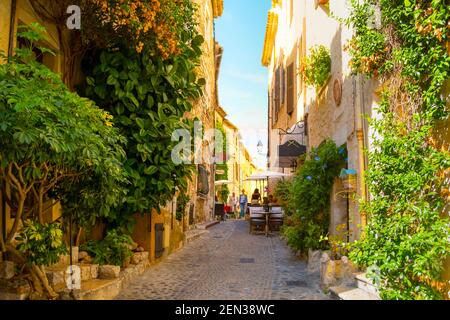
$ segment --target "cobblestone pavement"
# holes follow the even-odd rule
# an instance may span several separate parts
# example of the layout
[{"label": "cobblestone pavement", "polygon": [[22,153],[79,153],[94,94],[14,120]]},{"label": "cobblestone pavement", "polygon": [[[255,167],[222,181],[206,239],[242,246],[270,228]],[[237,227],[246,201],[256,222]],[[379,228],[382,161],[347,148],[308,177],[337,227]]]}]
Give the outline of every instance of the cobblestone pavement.
[{"label": "cobblestone pavement", "polygon": [[210,299],[225,300],[255,300],[272,299],[276,300],[329,299],[319,288],[319,275],[308,273],[306,269],[306,262],[295,257],[291,251],[278,236],[248,235],[248,221],[228,220],[208,229],[208,233],[171,255],[164,261],[150,268],[142,275],[131,282],[121,293],[117,299],[129,300],[138,299],[165,299],[204,300]]}]

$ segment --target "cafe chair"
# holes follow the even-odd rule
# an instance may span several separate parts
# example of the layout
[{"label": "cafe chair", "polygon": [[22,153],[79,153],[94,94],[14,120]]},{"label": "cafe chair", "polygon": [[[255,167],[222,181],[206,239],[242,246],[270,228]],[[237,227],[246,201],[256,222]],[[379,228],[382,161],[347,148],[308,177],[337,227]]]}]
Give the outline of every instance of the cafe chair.
[{"label": "cafe chair", "polygon": [[252,234],[255,227],[259,226],[260,227],[264,230],[266,223],[266,219],[264,215],[261,207],[257,207],[257,208],[250,207],[250,211],[249,228],[249,233]]},{"label": "cafe chair", "polygon": [[281,226],[283,225],[284,219],[284,215],[282,211],[278,212],[276,211],[278,210],[273,211],[274,208],[272,208],[272,212],[269,216],[269,229],[272,231],[279,231]]}]

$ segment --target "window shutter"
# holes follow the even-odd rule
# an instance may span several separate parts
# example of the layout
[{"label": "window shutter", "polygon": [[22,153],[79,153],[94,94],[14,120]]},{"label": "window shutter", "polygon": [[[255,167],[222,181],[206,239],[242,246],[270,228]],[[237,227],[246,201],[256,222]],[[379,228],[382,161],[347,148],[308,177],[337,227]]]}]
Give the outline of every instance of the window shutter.
[{"label": "window shutter", "polygon": [[278,119],[278,112],[280,108],[280,68],[278,67],[275,72],[275,104],[274,117],[275,123]]},{"label": "window shutter", "polygon": [[304,119],[304,135],[307,136],[308,134],[308,114],[309,113],[305,114]]},{"label": "window shutter", "polygon": [[286,87],[286,81],[285,70],[283,66],[282,68],[280,68],[281,86],[281,104],[283,104],[285,103]]},{"label": "window shutter", "polygon": [[294,93],[295,95],[294,88],[294,82],[295,78],[294,69],[294,63],[292,63],[288,66],[287,73],[287,112],[288,114],[292,114],[294,110]]}]

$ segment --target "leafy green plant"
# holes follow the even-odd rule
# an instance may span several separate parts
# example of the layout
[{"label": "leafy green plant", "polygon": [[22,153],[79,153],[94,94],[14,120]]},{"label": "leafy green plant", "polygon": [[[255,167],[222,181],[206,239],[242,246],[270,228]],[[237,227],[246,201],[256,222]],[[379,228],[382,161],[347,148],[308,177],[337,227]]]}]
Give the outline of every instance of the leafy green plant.
[{"label": "leafy green plant", "polygon": [[329,243],[331,259],[336,260],[340,259],[344,256],[348,256],[350,244],[347,239],[351,234],[351,230],[347,230],[347,224],[339,224],[336,228],[336,234],[326,236],[320,239],[320,241],[324,241]]},{"label": "leafy green plant", "polygon": [[302,63],[302,75],[306,83],[311,86],[318,88],[322,87],[328,79],[331,73],[331,58],[329,49],[322,45],[314,46],[315,47],[310,48],[310,53],[305,59]]},{"label": "leafy green plant", "polygon": [[88,252],[93,258],[94,263],[102,265],[110,265],[124,266],[124,263],[132,256],[132,252],[129,247],[133,242],[130,236],[116,229],[112,229],[107,232],[105,239],[98,241],[91,240],[81,245],[80,249]]},{"label": "leafy green plant", "polygon": [[[437,120],[448,119],[449,114],[442,91],[445,81],[450,77],[450,58],[446,44],[449,40],[448,25],[450,10],[445,1],[405,1],[371,0],[359,1],[353,0],[351,14],[346,23],[356,31],[351,43],[352,65],[355,72],[361,72],[368,76],[379,75],[383,83],[378,119],[371,119],[371,125],[374,130],[373,147],[369,154],[369,167],[367,173],[367,181],[371,197],[370,201],[362,204],[369,220],[361,239],[352,245],[349,257],[359,265],[376,271],[367,274],[379,283],[380,294],[383,299],[443,299],[450,288],[442,280],[443,263],[450,254],[448,215],[443,212],[446,201],[448,186],[445,176],[450,166],[450,158],[447,145],[434,136]],[[376,5],[380,12],[380,27],[373,27]]]},{"label": "leafy green plant", "polygon": [[[91,215],[107,215],[111,206],[120,204],[123,196],[119,186],[126,181],[121,162],[124,152],[121,146],[125,140],[112,125],[109,114],[95,106],[93,102],[72,93],[67,89],[56,74],[32,59],[30,48],[24,48],[6,63],[0,66],[0,157],[1,161],[0,180],[16,191],[18,207],[17,218],[10,235],[6,236],[8,241],[17,230],[20,219],[34,216],[43,223],[44,198],[48,197],[65,202],[67,210],[72,209],[85,217]],[[31,212],[25,212],[23,202],[30,196],[36,206]],[[35,32],[28,31],[34,35],[31,39],[37,39]],[[72,195],[76,188],[76,196]],[[9,199],[10,204],[14,199]]]},{"label": "leafy green plant", "polygon": [[275,195],[278,200],[283,207],[285,214],[289,216],[293,215],[295,212],[295,207],[293,203],[293,193],[292,195],[293,181],[291,180],[280,180],[277,184],[275,190]]},{"label": "leafy green plant", "polygon": [[176,219],[180,221],[182,220],[185,214],[187,204],[189,203],[190,199],[190,198],[185,192],[181,192],[177,199]]},{"label": "leafy green plant", "polygon": [[286,199],[292,202],[295,209],[293,223],[284,228],[283,232],[288,241],[288,244],[304,253],[309,249],[324,249],[328,248],[328,241],[320,241],[328,235],[329,217],[329,211],[331,192],[332,187],[335,180],[339,175],[341,169],[345,166],[346,150],[344,146],[339,147],[331,140],[326,140],[311,151],[301,167],[298,170],[292,182],[292,189]]},{"label": "leafy green plant", "polygon": [[[154,208],[158,209],[171,199],[177,187],[186,189],[188,180],[192,174],[193,166],[182,164],[175,164],[172,160],[171,153],[178,141],[172,141],[171,136],[176,129],[190,129],[192,125],[190,121],[181,119],[192,109],[192,101],[201,96],[204,79],[197,79],[195,69],[200,54],[194,49],[167,61],[144,53],[139,54],[132,50],[124,49],[120,51],[103,51],[97,56],[98,60],[88,70],[87,87],[85,93],[115,117],[111,120],[123,135],[128,137],[126,148],[127,159],[123,163],[132,183],[126,188],[127,194],[125,203],[111,220],[119,223],[137,212],[146,213]],[[200,36],[192,40],[192,48],[198,49],[203,40]]]},{"label": "leafy green plant", "polygon": [[[223,163],[216,164],[216,170],[219,170],[224,173],[218,174],[216,172],[215,179],[216,181],[221,180],[228,180],[228,163],[227,165],[228,157],[228,152],[227,154],[228,149],[226,133],[222,123],[216,121],[216,130],[220,131],[222,135],[222,144],[219,145],[216,140],[216,148],[215,153],[220,156]],[[227,203],[230,192],[228,185],[221,185],[218,192],[221,200],[225,203]]]},{"label": "leafy green plant", "polygon": [[[55,298],[57,295],[48,283],[42,264],[53,262],[62,249],[59,245],[59,232],[57,226],[44,224],[44,212],[60,201],[63,205],[63,216],[71,216],[77,224],[81,224],[95,221],[96,217],[109,215],[111,207],[121,205],[124,195],[121,186],[127,182],[122,164],[124,139],[112,125],[111,115],[100,109],[91,101],[69,91],[56,74],[35,60],[33,48],[38,46],[36,42],[43,38],[44,29],[34,23],[29,29],[23,27],[17,36],[24,37],[25,46],[19,49],[13,57],[8,59],[1,53],[0,76],[0,184],[11,192],[2,194],[15,213],[14,224],[5,236],[0,228],[0,247],[2,251],[15,255],[19,261],[29,261],[28,266],[36,293],[42,297],[44,287],[49,298]],[[21,245],[22,251],[26,253],[28,258],[21,257],[21,253],[14,248],[14,237],[21,227],[21,222],[28,223],[24,234],[26,242]],[[47,251],[49,256],[45,258],[42,254]]]},{"label": "leafy green plant", "polygon": [[392,116],[385,113],[383,120],[371,122],[373,126],[382,134],[382,138],[375,138],[376,151],[370,153],[369,160],[371,164],[367,174],[369,190],[375,197],[363,207],[369,219],[363,238],[353,244],[350,259],[362,266],[377,266],[382,281],[381,294],[384,299],[434,299],[442,297],[443,292],[439,292],[430,282],[440,280],[444,261],[449,254],[450,249],[448,240],[449,234],[448,219],[441,214],[444,203],[439,191],[444,187],[445,181],[439,172],[450,165],[450,157],[431,146],[425,144],[430,127],[416,124],[415,130],[406,131],[403,125],[396,123]]},{"label": "leafy green plant", "polygon": [[24,254],[28,265],[40,265],[47,266],[58,262],[60,256],[67,253],[67,248],[63,240],[63,232],[60,223],[41,224],[34,221],[28,221],[24,227],[16,238],[19,243],[17,249]]}]

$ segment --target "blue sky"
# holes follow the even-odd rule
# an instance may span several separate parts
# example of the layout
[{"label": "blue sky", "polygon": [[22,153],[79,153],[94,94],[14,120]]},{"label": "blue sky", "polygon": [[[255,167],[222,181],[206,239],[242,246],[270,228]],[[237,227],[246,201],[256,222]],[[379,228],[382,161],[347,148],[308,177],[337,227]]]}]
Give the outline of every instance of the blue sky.
[{"label": "blue sky", "polygon": [[271,0],[224,0],[224,11],[222,16],[216,20],[216,40],[223,46],[224,51],[219,79],[219,101],[221,105],[228,114],[228,119],[234,123],[242,132],[244,142],[256,164],[261,167],[265,167],[265,156],[258,155],[256,146],[259,139],[263,142],[266,153],[267,141],[267,69],[261,65],[261,60],[267,17],[267,13],[271,6]]}]

